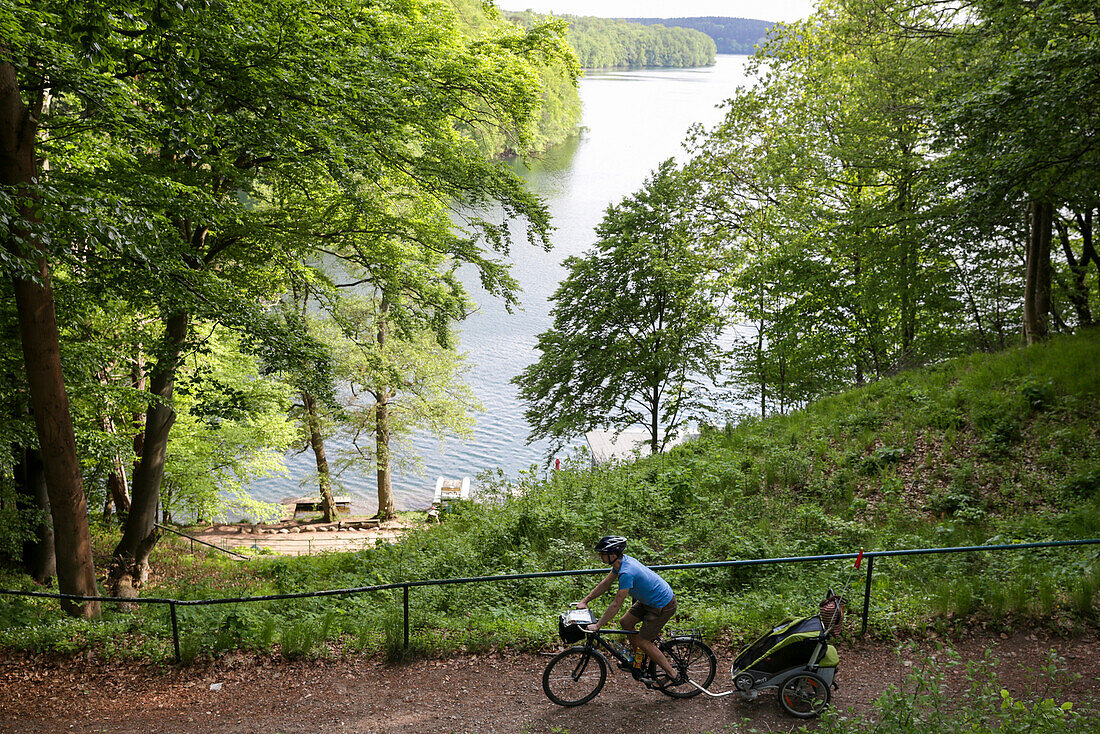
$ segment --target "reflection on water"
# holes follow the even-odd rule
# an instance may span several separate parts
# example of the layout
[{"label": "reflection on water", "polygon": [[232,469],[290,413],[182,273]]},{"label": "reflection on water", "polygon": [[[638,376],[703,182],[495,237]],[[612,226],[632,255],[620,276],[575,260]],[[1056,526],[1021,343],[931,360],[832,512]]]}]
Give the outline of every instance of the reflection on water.
[{"label": "reflection on water", "polygon": [[[591,72],[580,81],[584,131],[553,151],[514,164],[530,186],[547,204],[553,218],[552,252],[528,246],[521,231],[515,231],[517,244],[509,255],[514,275],[522,288],[520,309],[509,315],[500,302],[487,296],[471,272],[464,279],[479,309],[460,326],[461,345],[473,366],[468,381],[486,410],[478,415],[474,434],[468,441],[446,440],[420,435],[394,450],[420,457],[422,469],[395,470],[393,482],[398,509],[424,508],[431,502],[436,476],[463,477],[498,467],[513,478],[522,470],[547,461],[545,444],[526,444],[528,429],[511,379],[536,358],[536,335],[551,327],[548,300],[564,274],[561,262],[570,255],[580,255],[594,243],[593,229],[602,218],[607,206],[636,191],[650,172],[664,159],[683,154],[681,142],[692,123],[715,124],[722,118],[718,106],[744,82],[744,56],[721,55],[716,66],[701,69]],[[289,476],[255,481],[249,489],[257,499],[272,501],[300,493],[313,493],[316,487],[299,485],[315,471],[311,451],[287,457]],[[373,513],[376,508],[374,471],[348,471],[339,478],[340,493],[352,495],[354,512]]]}]

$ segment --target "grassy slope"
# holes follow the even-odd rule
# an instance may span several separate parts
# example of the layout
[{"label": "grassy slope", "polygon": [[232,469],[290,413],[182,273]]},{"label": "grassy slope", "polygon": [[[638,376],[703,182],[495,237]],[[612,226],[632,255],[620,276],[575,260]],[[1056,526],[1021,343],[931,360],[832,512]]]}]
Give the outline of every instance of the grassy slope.
[{"label": "grassy slope", "polygon": [[[994,355],[980,355],[913,372],[826,399],[792,415],[742,422],[663,455],[615,467],[590,468],[583,460],[561,472],[532,472],[513,483],[482,476],[481,487],[500,501],[461,506],[444,524],[417,534],[401,545],[311,558],[259,558],[244,575],[236,563],[184,557],[162,540],[159,583],[145,595],[189,598],[347,587],[396,581],[594,567],[590,542],[608,532],[630,536],[630,552],[648,563],[673,563],[1048,539],[1100,537],[1100,331]],[[1094,623],[1100,574],[1097,547],[1037,552],[1010,552],[883,560],[877,565],[871,623],[878,634],[978,624],[1007,627],[1025,619],[1065,630]],[[326,636],[352,648],[397,648],[401,637],[401,596],[390,593],[348,598],[213,607],[186,611],[185,655],[239,647],[305,652]],[[598,577],[414,589],[412,597],[413,645],[422,649],[542,644],[553,638],[557,611],[582,595]],[[700,627],[713,636],[740,638],[788,614],[809,611],[824,588],[847,576],[847,563],[668,572],[681,600],[681,624]],[[124,655],[143,646],[111,641],[123,630],[148,642],[146,654],[167,654],[164,611],[143,610],[136,620],[110,613],[101,628],[84,628],[74,639],[72,621],[57,619],[52,605],[21,601],[0,612],[0,645],[80,648],[84,643]],[[38,623],[29,633],[17,626]]]}]

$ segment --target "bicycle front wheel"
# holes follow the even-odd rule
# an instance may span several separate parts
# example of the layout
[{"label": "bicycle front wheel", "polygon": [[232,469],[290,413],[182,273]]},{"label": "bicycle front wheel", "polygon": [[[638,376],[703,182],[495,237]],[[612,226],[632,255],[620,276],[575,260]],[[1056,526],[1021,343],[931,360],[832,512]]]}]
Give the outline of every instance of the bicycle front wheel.
[{"label": "bicycle front wheel", "polygon": [[[679,672],[686,673],[688,679],[707,689],[715,678],[717,667],[716,654],[701,640],[690,638],[674,638],[663,643],[661,647],[671,666]],[[657,671],[664,680],[659,689],[667,695],[677,698],[690,698],[703,692],[687,681],[678,685],[673,685],[658,667]]]},{"label": "bicycle front wheel", "polygon": [[577,646],[566,650],[554,657],[548,664],[543,675],[543,689],[548,698],[555,703],[562,706],[577,706],[588,702],[601,691],[606,681],[607,673],[607,663],[601,654],[586,647]]}]

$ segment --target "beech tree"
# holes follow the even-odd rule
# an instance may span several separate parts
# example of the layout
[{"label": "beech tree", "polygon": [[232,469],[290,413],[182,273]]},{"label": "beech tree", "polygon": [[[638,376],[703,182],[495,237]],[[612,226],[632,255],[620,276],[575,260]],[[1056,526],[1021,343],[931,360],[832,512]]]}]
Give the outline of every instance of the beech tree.
[{"label": "beech tree", "polygon": [[[129,102],[111,53],[131,45],[123,26],[142,23],[150,10],[139,3],[120,2],[109,13],[105,8],[71,3],[21,1],[0,6],[0,211],[5,216],[3,263],[5,275],[12,280],[31,409],[37,429],[38,447],[25,447],[40,457],[53,525],[59,589],[68,594],[93,596],[97,593],[87,520],[87,505],[62,369],[50,258],[65,247],[41,215],[51,210],[59,193],[50,180],[49,136],[58,134],[58,126],[50,119],[57,108],[60,120],[95,119],[103,134],[120,129],[120,117],[114,114]],[[98,616],[99,604],[66,602],[61,605],[72,614]],[[122,17],[132,19],[116,26],[111,20]]]},{"label": "beech tree", "polygon": [[[951,94],[944,96],[940,111],[939,143],[946,156],[944,165],[963,190],[971,212],[984,213],[1002,221],[1017,217],[1028,223],[1022,232],[1024,257],[1023,330],[1028,344],[1044,338],[1052,328],[1054,279],[1058,270],[1051,258],[1061,249],[1054,243],[1059,219],[1080,225],[1082,251],[1078,257],[1071,248],[1064,253],[1074,285],[1067,287],[1070,300],[1076,299],[1080,323],[1089,323],[1081,309],[1084,267],[1091,261],[1100,269],[1091,241],[1090,219],[1100,205],[1100,114],[1095,103],[1100,87],[1094,71],[1100,63],[1100,24],[1094,3],[1083,0],[1047,0],[1019,5],[978,1],[964,15],[952,16],[957,22],[948,38],[954,47],[958,61],[951,77]],[[1061,248],[1069,246],[1068,227]]]},{"label": "beech tree", "polygon": [[[160,294],[165,336],[149,381],[152,400],[146,419],[144,452],[134,479],[132,510],[115,556],[118,572],[140,583],[156,533],[153,525],[171,425],[174,380],[196,315],[207,315],[291,347],[293,337],[256,313],[255,302],[273,298],[271,268],[290,267],[308,250],[308,241],[280,251],[270,223],[289,211],[253,206],[281,182],[323,177],[344,192],[353,206],[375,211],[404,187],[428,191],[439,200],[477,213],[494,201],[510,216],[531,222],[531,239],[545,241],[546,211],[504,164],[484,158],[473,139],[460,131],[495,120],[521,136],[538,102],[531,62],[554,51],[559,38],[545,28],[468,40],[453,32],[454,17],[448,6],[430,3],[323,4],[241,2],[201,8],[201,17],[160,41],[156,67],[137,81],[153,118],[155,146],[136,156],[136,168],[121,167],[107,172],[120,181],[132,170],[153,194],[142,206],[165,212],[167,249],[160,264],[182,288]],[[482,246],[507,248],[508,230],[475,214],[469,236],[454,240],[456,259],[478,263],[492,292],[508,291],[508,277],[483,254]],[[186,197],[166,200],[158,192],[185,192]]]},{"label": "beech tree", "polygon": [[787,410],[844,385],[878,378],[942,352],[953,338],[942,315],[961,308],[952,287],[946,242],[926,236],[924,225],[935,201],[927,154],[934,59],[926,39],[895,37],[867,3],[852,1],[823,3],[812,20],[779,29],[749,66],[756,83],[728,101],[726,119],[712,131],[695,130],[687,172],[699,191],[698,216],[719,229],[739,269],[730,300],[733,321],[752,325],[738,340],[739,360],[733,380],[754,393],[763,409]]},{"label": "beech tree", "polygon": [[327,436],[340,433],[353,448],[335,459],[339,469],[373,467],[377,478],[378,515],[391,518],[396,510],[391,481],[394,464],[416,461],[390,442],[416,428],[441,436],[461,434],[470,430],[466,409],[476,404],[460,380],[462,359],[455,351],[452,323],[463,319],[472,307],[455,270],[463,260],[476,266],[488,290],[512,303],[515,297],[515,284],[504,264],[476,253],[459,214],[450,213],[436,198],[407,181],[391,178],[372,182],[371,186],[391,186],[394,192],[383,201],[375,200],[368,206],[358,206],[347,196],[370,196],[370,190],[289,187],[276,195],[279,208],[293,209],[292,225],[281,235],[292,241],[310,242],[325,259],[295,282],[295,321],[324,342],[332,356],[334,390],[325,399],[303,388],[302,417],[315,458],[322,497],[332,492],[332,459],[323,445]]},{"label": "beech tree", "polygon": [[716,404],[716,380],[724,357],[718,341],[725,324],[719,302],[723,272],[720,261],[705,243],[692,237],[689,210],[673,160],[663,162],[638,193],[609,208],[596,231],[598,242],[584,257],[569,257],[565,263],[568,273],[553,296],[553,327],[538,336],[539,358],[514,379],[526,407],[525,415],[532,428],[529,441],[550,438],[555,448],[593,428],[641,425],[649,432],[651,450],[658,453],[687,421],[713,415]]},{"label": "beech tree", "polygon": [[[26,330],[27,362],[35,418],[43,422],[38,446],[52,479],[58,544],[86,542],[84,498],[65,397],[50,301],[48,255],[74,253],[74,281],[98,268],[139,311],[154,318],[141,345],[148,377],[140,456],[131,485],[132,501],[111,574],[121,590],[142,582],[153,546],[181,369],[197,342],[196,324],[220,324],[245,335],[244,349],[310,359],[317,345],[270,314],[288,278],[315,244],[279,238],[293,212],[266,207],[270,192],[287,182],[325,180],[328,188],[344,192],[348,207],[375,212],[408,189],[465,218],[462,236],[423,243],[457,262],[474,262],[490,292],[514,302],[514,283],[502,262],[485,252],[509,248],[512,235],[501,219],[527,222],[529,242],[547,247],[547,212],[504,162],[486,157],[474,133],[494,127],[519,150],[526,150],[540,109],[539,67],[560,62],[567,75],[576,67],[556,20],[524,30],[498,22],[478,34],[457,32],[454,8],[437,2],[230,2],[181,5],[140,2],[103,5],[18,2],[3,9],[2,44],[4,211],[9,223],[2,262],[13,282]],[[58,557],[64,590],[76,591],[72,564]],[[51,162],[49,187],[34,175],[45,158]],[[81,591],[94,589],[90,565],[80,570]],[[415,216],[404,210],[388,220],[400,229]],[[35,144],[48,146],[49,155],[35,155]]]}]

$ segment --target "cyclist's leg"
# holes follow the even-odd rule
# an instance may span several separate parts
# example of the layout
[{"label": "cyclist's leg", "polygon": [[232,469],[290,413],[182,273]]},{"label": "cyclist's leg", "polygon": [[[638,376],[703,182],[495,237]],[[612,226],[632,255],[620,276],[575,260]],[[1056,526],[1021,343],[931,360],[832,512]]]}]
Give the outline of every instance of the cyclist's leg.
[{"label": "cyclist's leg", "polygon": [[671,678],[675,680],[678,676],[678,672],[674,670],[667,658],[654,642],[660,631],[676,612],[677,602],[674,597],[670,602],[659,610],[653,611],[647,609],[642,621],[642,625],[638,634],[631,637],[637,637],[637,645]]},{"label": "cyclist's leg", "polygon": [[[621,617],[620,622],[621,628],[625,630],[633,631],[639,622],[642,621],[644,614],[644,606],[639,603],[634,603],[626,613]],[[637,649],[636,641],[637,635],[627,635],[626,640],[629,647],[633,650]]]}]

